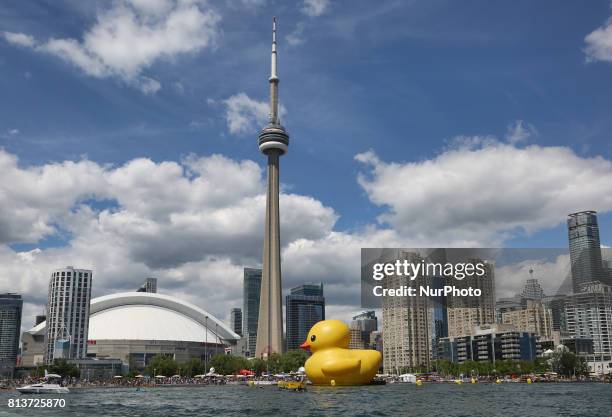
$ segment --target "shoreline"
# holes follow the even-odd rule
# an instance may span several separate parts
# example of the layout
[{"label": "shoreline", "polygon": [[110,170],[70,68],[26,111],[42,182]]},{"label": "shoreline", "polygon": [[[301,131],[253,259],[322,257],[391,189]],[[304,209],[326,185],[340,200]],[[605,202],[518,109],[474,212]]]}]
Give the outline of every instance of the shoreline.
[{"label": "shoreline", "polygon": [[[83,391],[101,389],[109,389],[130,390],[139,391],[138,389],[145,391],[151,389],[194,388],[217,387],[237,387],[239,386],[248,387],[248,384],[155,384],[151,385],[140,385],[136,386],[120,385],[99,385],[77,386],[67,386],[72,391]],[[494,381],[480,381],[473,384],[469,381],[465,381],[459,384],[454,381],[429,381],[422,384],[424,385],[522,385],[539,385],[562,384],[610,384],[610,382],[600,381],[560,381],[534,382],[530,384],[523,381],[505,381],[498,384]],[[357,386],[352,386],[332,387],[335,389],[339,388],[358,387],[383,386],[388,385],[411,385],[418,386],[414,383],[398,382],[383,384],[372,384]],[[5,392],[16,392],[16,387],[0,389],[0,393]],[[277,384],[273,384],[259,387],[272,387],[277,388]],[[307,385],[310,387],[328,387],[324,386]]]}]

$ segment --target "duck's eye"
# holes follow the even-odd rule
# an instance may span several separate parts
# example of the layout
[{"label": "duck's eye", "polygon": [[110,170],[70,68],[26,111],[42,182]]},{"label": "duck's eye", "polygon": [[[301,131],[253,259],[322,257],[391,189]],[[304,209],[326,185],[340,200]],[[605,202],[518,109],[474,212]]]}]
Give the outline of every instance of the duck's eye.
[{"label": "duck's eye", "polygon": [[316,338],[316,335],[312,335],[310,339],[312,341],[310,342],[315,342]]}]

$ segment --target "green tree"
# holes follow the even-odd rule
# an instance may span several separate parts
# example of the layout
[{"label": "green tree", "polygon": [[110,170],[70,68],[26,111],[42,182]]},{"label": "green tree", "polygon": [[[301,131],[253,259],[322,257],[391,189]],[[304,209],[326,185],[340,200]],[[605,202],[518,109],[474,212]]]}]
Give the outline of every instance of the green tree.
[{"label": "green tree", "polygon": [[68,363],[65,359],[55,359],[52,365],[48,367],[48,372],[61,375],[63,377],[79,377],[80,373],[76,365]]},{"label": "green tree", "polygon": [[218,354],[213,357],[211,361],[211,366],[214,367],[217,373],[227,375],[232,374],[236,374],[240,369],[244,369],[248,367],[248,362],[245,358],[237,356],[232,355]]},{"label": "green tree", "polygon": [[125,377],[129,378],[133,378],[137,375],[139,375],[139,374],[138,370],[134,369],[131,369],[128,373],[124,375]]},{"label": "green tree", "polygon": [[190,377],[197,375],[206,373],[205,366],[204,362],[201,359],[195,358],[179,365],[180,374],[183,376]]},{"label": "green tree", "polygon": [[172,357],[163,355],[156,355],[151,361],[146,370],[149,375],[153,376],[158,375],[170,376],[175,375],[178,369],[178,366],[176,362]]},{"label": "green tree", "polygon": [[267,360],[267,364],[268,372],[273,374],[278,373],[283,371],[282,366],[282,356],[277,353],[273,353],[268,356]]},{"label": "green tree", "polygon": [[286,352],[281,358],[281,367],[283,372],[287,372],[296,371],[301,367],[303,367],[310,354],[304,350],[300,349],[294,349]]},{"label": "green tree", "polygon": [[589,371],[587,361],[582,357],[580,357],[566,349],[561,349],[553,352],[551,359],[551,366],[553,370],[559,374],[566,376],[577,376],[588,375]]},{"label": "green tree", "polygon": [[268,365],[266,361],[260,358],[256,358],[251,360],[250,360],[248,364],[248,368],[256,374],[260,375],[268,370]]}]

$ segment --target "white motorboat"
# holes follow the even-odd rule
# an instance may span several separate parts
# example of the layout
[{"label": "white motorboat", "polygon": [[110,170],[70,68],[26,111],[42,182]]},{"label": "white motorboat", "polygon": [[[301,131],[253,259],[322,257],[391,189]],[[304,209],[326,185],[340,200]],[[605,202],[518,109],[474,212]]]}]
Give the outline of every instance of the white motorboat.
[{"label": "white motorboat", "polygon": [[22,387],[16,388],[17,391],[23,394],[60,394],[69,393],[69,389],[58,384],[48,383],[38,383],[36,384],[27,385]]}]

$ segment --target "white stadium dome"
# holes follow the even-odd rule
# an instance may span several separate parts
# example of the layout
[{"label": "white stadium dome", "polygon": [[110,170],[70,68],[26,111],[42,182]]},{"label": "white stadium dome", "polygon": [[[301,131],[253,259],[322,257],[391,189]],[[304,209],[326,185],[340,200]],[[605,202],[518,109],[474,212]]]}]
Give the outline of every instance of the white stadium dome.
[{"label": "white stadium dome", "polygon": [[201,342],[207,341],[211,342],[225,340],[236,340],[241,337],[236,334],[227,326],[209,313],[189,303],[170,296],[153,293],[126,292],[96,298],[91,301],[88,339],[93,340],[167,340]]},{"label": "white stadium dome", "polygon": [[[133,292],[124,292],[91,299],[88,335],[88,340],[130,340],[175,341],[221,343],[221,341],[232,341],[240,339],[230,328],[211,314],[191,304],[174,297],[155,293]],[[30,332],[44,332],[45,322],[33,327]]]}]

